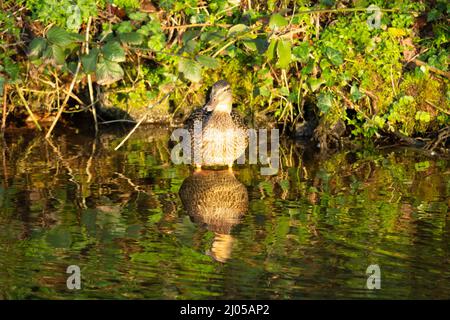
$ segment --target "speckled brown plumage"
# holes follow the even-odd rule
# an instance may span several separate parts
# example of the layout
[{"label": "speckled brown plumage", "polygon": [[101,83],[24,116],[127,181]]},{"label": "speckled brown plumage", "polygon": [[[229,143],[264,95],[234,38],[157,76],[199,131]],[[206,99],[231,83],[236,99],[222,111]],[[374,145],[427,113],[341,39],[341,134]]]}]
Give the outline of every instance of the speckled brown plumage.
[{"label": "speckled brown plumage", "polygon": [[[191,137],[192,156],[196,165],[230,165],[244,153],[248,144],[248,137],[247,126],[239,114],[231,109],[231,90],[225,81],[220,81],[214,84],[209,103],[202,108],[194,110],[185,123],[185,127],[189,130]],[[197,134],[194,129],[197,121],[199,122],[199,128],[201,128]],[[221,99],[225,99],[227,104],[222,103]]]},{"label": "speckled brown plumage", "polygon": [[192,176],[185,179],[180,189],[179,194],[185,209],[195,222],[206,224],[207,228],[212,231],[223,234],[229,234],[233,226],[239,222],[240,218],[248,209],[248,195],[247,190],[243,184],[236,179],[233,173],[228,170],[216,171],[206,171],[195,172]]}]

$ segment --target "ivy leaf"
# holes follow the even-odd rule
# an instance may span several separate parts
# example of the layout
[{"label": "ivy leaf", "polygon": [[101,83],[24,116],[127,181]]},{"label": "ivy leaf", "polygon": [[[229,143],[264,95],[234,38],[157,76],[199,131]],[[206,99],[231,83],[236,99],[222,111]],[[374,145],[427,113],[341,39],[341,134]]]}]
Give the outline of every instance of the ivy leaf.
[{"label": "ivy leaf", "polygon": [[205,67],[213,69],[216,69],[220,65],[217,59],[211,57],[199,55],[197,57],[196,55],[196,60],[202,65]]},{"label": "ivy leaf", "polygon": [[124,72],[122,68],[118,63],[110,61],[106,59],[102,59],[97,65],[96,70],[96,80],[98,84],[103,85],[107,85],[115,82],[123,78]]},{"label": "ivy leaf", "polygon": [[303,75],[307,75],[312,73],[314,68],[314,61],[313,59],[309,59],[307,63],[301,70],[301,74]]},{"label": "ivy leaf", "polygon": [[335,49],[330,47],[326,47],[325,52],[325,53],[327,57],[332,63],[333,65],[338,66],[342,64],[343,62],[343,58],[341,52]]},{"label": "ivy leaf", "polygon": [[96,69],[97,60],[99,53],[99,49],[95,48],[94,48],[90,50],[89,54],[81,56],[81,60],[83,68],[86,73],[91,73],[95,71]]},{"label": "ivy leaf", "polygon": [[288,21],[281,15],[277,13],[271,16],[269,23],[269,27],[272,29],[283,27],[287,25],[288,23]]},{"label": "ivy leaf", "polygon": [[232,37],[237,35],[243,33],[248,30],[248,27],[246,25],[242,24],[238,24],[231,27],[228,32],[228,37]]},{"label": "ivy leaf", "polygon": [[121,62],[125,61],[125,53],[119,42],[114,40],[108,42],[104,45],[102,49],[105,59],[109,60],[113,62]]},{"label": "ivy leaf", "polygon": [[332,106],[332,102],[333,98],[331,94],[332,93],[327,92],[325,93],[320,93],[318,98],[317,105],[319,109],[321,112],[326,113],[330,110]]},{"label": "ivy leaf", "polygon": [[289,41],[285,40],[280,40],[278,43],[277,47],[277,51],[278,63],[277,62],[278,67],[283,68],[281,69],[286,69],[291,61],[291,45]]},{"label": "ivy leaf", "polygon": [[48,31],[46,36],[48,40],[51,44],[61,46],[59,47],[64,47],[68,46],[77,40],[81,40],[78,35],[77,35],[70,33],[63,29],[59,27],[54,26]]},{"label": "ivy leaf", "polygon": [[13,81],[17,80],[17,79],[19,75],[19,64],[15,63],[13,60],[8,57],[7,56],[4,60],[4,68],[5,72],[9,75],[9,78]]},{"label": "ivy leaf", "polygon": [[184,76],[189,80],[193,82],[199,82],[201,79],[201,65],[195,61],[181,58],[179,62],[178,67],[179,72],[183,73]]},{"label": "ivy leaf", "polygon": [[297,59],[302,63],[306,63],[308,61],[309,57],[310,50],[308,42],[303,42],[296,46],[292,49],[292,52]]},{"label": "ivy leaf", "polygon": [[32,40],[29,45],[28,50],[28,56],[32,59],[36,59],[40,57],[47,46],[47,42],[44,38],[38,37]]},{"label": "ivy leaf", "polygon": [[120,33],[119,36],[119,37],[122,43],[130,44],[134,45],[138,45],[142,43],[144,39],[143,35],[137,32],[128,32],[124,33]]},{"label": "ivy leaf", "polygon": [[352,85],[350,92],[352,100],[356,102],[357,101],[361,99],[364,95],[360,92],[358,87],[354,84],[355,85]]},{"label": "ivy leaf", "polygon": [[313,78],[309,78],[311,79],[308,79],[308,83],[310,86],[312,92],[314,92],[318,90],[323,83],[324,85],[325,81],[321,78],[317,79]]}]

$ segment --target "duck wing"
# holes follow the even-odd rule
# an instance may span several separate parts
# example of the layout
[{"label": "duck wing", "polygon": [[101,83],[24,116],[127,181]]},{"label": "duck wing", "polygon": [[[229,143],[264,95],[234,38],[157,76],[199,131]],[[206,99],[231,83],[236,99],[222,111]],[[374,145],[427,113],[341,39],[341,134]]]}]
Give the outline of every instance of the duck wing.
[{"label": "duck wing", "polygon": [[184,127],[190,131],[192,133],[194,128],[194,124],[197,120],[202,122],[203,127],[212,113],[208,111],[203,107],[195,109],[184,123]]},{"label": "duck wing", "polygon": [[247,130],[248,128],[244,120],[239,113],[233,110],[231,111],[231,115],[234,125],[235,123],[235,126],[243,130]]}]

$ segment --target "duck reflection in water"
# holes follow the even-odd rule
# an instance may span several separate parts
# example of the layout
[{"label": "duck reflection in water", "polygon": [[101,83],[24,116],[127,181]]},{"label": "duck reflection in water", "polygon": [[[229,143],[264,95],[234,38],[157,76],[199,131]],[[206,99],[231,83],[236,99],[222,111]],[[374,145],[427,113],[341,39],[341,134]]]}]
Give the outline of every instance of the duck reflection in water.
[{"label": "duck reflection in water", "polygon": [[217,261],[221,262],[225,262],[230,258],[234,241],[234,237],[230,234],[232,228],[240,222],[240,218],[248,211],[248,195],[246,187],[236,179],[232,171],[228,170],[216,171],[203,170],[194,173],[183,182],[179,192],[184,208],[195,223],[205,225],[207,229],[215,233],[214,239],[211,250],[207,253]]}]

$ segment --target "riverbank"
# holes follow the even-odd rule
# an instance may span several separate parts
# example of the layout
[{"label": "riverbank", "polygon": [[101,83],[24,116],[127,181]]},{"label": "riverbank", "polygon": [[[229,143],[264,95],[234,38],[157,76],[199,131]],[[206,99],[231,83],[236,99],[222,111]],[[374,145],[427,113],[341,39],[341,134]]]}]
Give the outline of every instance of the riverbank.
[{"label": "riverbank", "polygon": [[[193,109],[202,105],[212,83],[223,78],[231,83],[235,99],[235,107],[252,127],[279,127],[284,135],[314,141],[324,150],[335,148],[346,141],[407,144],[440,153],[449,152],[450,97],[449,93],[447,3],[443,1],[379,1],[379,7],[371,7],[364,1],[303,1],[302,5],[260,1],[234,3],[219,0],[206,4],[192,0],[155,2],[114,0],[110,2],[82,1],[74,4],[64,1],[56,7],[46,0],[20,2],[3,1],[0,22],[0,95],[3,99],[2,128],[26,126],[44,130],[48,138],[57,125],[68,125],[75,128],[89,125],[94,132],[104,122],[113,121],[134,122],[148,112],[147,122],[174,125],[181,123]],[[168,94],[168,98],[148,110]]]}]

